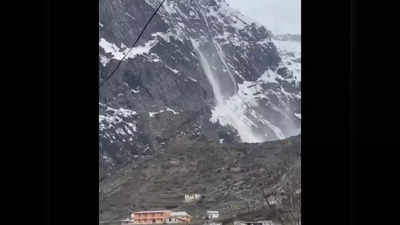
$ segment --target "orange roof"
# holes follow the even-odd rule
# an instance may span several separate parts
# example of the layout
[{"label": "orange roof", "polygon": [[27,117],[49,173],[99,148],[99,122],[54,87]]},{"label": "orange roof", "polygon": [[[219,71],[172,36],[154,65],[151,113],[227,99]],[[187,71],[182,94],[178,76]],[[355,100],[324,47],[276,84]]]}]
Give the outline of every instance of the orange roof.
[{"label": "orange roof", "polygon": [[154,210],[152,211],[144,211],[132,212],[135,213],[151,213],[166,212],[173,212],[169,210]]}]

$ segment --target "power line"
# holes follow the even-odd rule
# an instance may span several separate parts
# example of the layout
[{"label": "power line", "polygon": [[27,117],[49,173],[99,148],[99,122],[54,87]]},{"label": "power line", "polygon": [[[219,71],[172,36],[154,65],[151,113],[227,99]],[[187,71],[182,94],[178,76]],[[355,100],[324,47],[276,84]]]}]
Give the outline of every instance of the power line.
[{"label": "power line", "polygon": [[153,13],[152,15],[146,23],[135,41],[132,46],[129,50],[118,63],[117,65],[108,76],[107,75],[101,84],[100,83],[100,88],[110,79],[119,68],[123,61],[129,54],[133,48],[137,43],[140,39],[147,27],[150,23],[161,7],[166,0],[162,0],[162,1],[160,4]]},{"label": "power line", "polygon": [[[140,39],[147,27],[151,22],[163,4],[166,0],[163,0],[153,13],[152,15],[146,23],[130,49],[129,50],[118,63],[117,65],[111,73],[107,76],[105,78],[101,84],[100,83],[100,88],[112,77],[119,68],[123,61],[127,56]],[[100,177],[100,184],[102,184],[104,180],[106,173],[104,166],[105,165],[104,158],[104,148],[105,147],[101,146],[101,153],[100,170],[102,177]],[[101,215],[103,212],[104,208],[105,192],[104,194],[102,190],[99,194],[100,194],[99,199],[100,197],[100,205],[99,209]]]}]

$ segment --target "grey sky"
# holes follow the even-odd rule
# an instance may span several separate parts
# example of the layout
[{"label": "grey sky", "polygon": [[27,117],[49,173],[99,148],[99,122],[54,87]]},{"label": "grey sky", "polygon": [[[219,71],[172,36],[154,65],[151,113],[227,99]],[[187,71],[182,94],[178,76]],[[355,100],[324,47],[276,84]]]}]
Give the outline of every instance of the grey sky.
[{"label": "grey sky", "polygon": [[264,25],[275,34],[289,33],[294,34],[301,34],[301,0],[226,0],[233,8],[237,9],[247,16]]}]

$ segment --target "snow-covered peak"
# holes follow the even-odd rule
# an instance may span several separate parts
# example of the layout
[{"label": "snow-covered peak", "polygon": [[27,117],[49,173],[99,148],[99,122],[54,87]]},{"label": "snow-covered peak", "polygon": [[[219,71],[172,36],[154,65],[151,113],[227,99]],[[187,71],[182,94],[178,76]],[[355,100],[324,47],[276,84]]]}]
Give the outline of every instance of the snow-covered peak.
[{"label": "snow-covered peak", "polygon": [[[129,48],[148,19],[162,0],[125,0],[115,1],[101,0],[100,5],[99,44],[100,56],[100,65],[104,75],[111,70],[115,62],[124,58],[124,62],[109,83],[101,88],[100,101],[105,105],[100,113],[101,143],[106,152],[110,152],[110,157],[122,161],[137,154],[149,154],[154,151],[161,151],[166,143],[176,135],[186,135],[202,136],[215,141],[222,139],[227,143],[236,141],[249,142],[259,142],[280,139],[297,134],[300,126],[301,114],[300,70],[301,66],[300,42],[295,42],[282,38],[277,38],[265,27],[257,23],[229,5],[225,0],[167,0],[155,17],[135,48]],[[135,111],[135,115],[127,113],[123,109]],[[107,107],[114,109],[107,111]]]},{"label": "snow-covered peak", "polygon": [[301,82],[301,46],[300,37],[297,35],[284,35],[286,36],[281,37],[283,36],[274,37],[273,43],[274,41],[274,43],[277,47],[281,57],[281,65],[287,68],[290,73],[292,73],[293,76],[296,83]]}]

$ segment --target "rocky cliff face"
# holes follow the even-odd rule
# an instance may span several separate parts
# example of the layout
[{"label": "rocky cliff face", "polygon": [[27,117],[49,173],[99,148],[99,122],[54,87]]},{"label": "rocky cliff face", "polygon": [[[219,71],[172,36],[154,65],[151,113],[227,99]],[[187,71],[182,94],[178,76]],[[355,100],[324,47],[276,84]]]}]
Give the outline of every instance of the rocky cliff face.
[{"label": "rocky cliff face", "polygon": [[137,46],[130,48],[146,21],[160,2],[156,0],[100,0],[99,47],[100,58],[99,67],[101,80],[111,71],[120,60],[124,60],[119,70],[100,90],[99,116],[100,130],[100,146],[105,163],[104,169],[109,172],[129,162],[139,161],[156,153],[165,151],[173,140],[183,137],[193,140],[214,140],[227,143],[247,142],[251,143],[269,141],[296,135],[300,132],[301,112],[300,42],[284,39],[275,40],[270,31],[233,9],[223,0],[186,0],[166,1],[144,34]]}]

